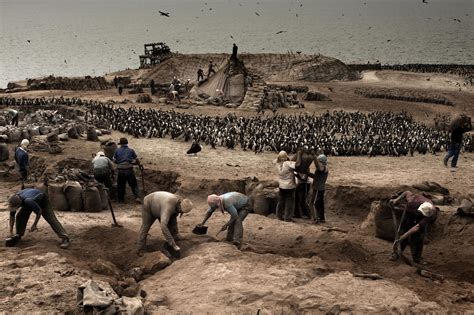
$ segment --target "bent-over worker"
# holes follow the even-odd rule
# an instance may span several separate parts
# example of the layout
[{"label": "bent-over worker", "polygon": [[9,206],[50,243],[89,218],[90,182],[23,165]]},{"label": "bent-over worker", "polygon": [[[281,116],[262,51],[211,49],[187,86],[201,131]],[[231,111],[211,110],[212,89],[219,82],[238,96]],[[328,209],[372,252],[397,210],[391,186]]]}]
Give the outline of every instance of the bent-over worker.
[{"label": "bent-over worker", "polygon": [[160,222],[162,232],[167,242],[175,251],[179,252],[180,250],[176,243],[177,240],[181,240],[182,238],[179,234],[177,219],[178,214],[182,215],[189,212],[193,209],[193,203],[188,199],[184,199],[174,194],[163,191],[157,191],[146,196],[143,201],[142,214],[142,224],[139,237],[137,255],[142,256],[145,250],[147,235],[152,225],[157,218]]},{"label": "bent-over worker", "polygon": [[[400,231],[401,235],[395,242],[394,250],[390,259],[394,261],[399,258],[399,255],[395,249],[399,242],[402,254],[409,243],[412,256],[414,262],[419,264],[423,263],[422,259],[422,255],[424,243],[424,235],[429,224],[433,222],[436,218],[437,211],[431,200],[422,195],[416,194],[409,191],[406,191],[396,198],[389,201],[391,205],[397,206],[402,200],[406,201],[405,212],[405,216],[402,222]],[[402,211],[400,208],[394,207],[395,210]]]},{"label": "bent-over worker", "polygon": [[[69,237],[61,224],[56,217],[50,205],[48,198],[40,189],[28,188],[20,191],[9,198],[10,223],[9,223],[11,238],[7,240],[6,246],[10,247],[15,246],[24,234],[27,226],[27,223],[32,212],[36,213],[36,218],[30,230],[31,231],[37,230],[37,225],[41,216],[46,220],[53,230],[62,240],[60,247],[64,249],[68,248],[70,245]],[[16,223],[16,234],[13,236],[13,228]],[[16,214],[18,207],[20,210]]]},{"label": "bent-over worker", "polygon": [[104,152],[100,151],[96,155],[92,161],[94,172],[94,176],[96,180],[104,185],[108,188],[110,194],[112,190],[112,176],[114,173],[114,167],[112,162],[109,158],[105,156]]},{"label": "bent-over worker", "polygon": [[209,207],[201,224],[202,227],[212,215],[215,210],[219,209],[222,213],[226,212],[230,214],[231,218],[227,223],[223,225],[220,231],[227,231],[226,241],[231,242],[239,249],[241,245],[243,236],[243,222],[247,216],[250,209],[248,197],[242,193],[236,192],[229,192],[219,196],[214,194],[207,196],[207,202]]}]

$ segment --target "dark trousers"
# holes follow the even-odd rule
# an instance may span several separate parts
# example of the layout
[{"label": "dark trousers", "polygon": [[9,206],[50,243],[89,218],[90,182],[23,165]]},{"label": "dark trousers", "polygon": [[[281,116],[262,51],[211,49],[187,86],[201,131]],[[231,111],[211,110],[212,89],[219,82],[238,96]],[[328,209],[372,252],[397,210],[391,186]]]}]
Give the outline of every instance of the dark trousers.
[{"label": "dark trousers", "polygon": [[95,171],[94,174],[95,179],[100,183],[101,183],[106,186],[105,187],[109,189],[109,191],[112,191],[112,187],[113,185],[111,176],[110,172],[99,172]]},{"label": "dark trousers", "polygon": [[300,217],[306,216],[309,217],[309,208],[307,202],[308,193],[310,185],[311,184],[305,183],[299,183],[296,188],[295,193],[295,214]]},{"label": "dark trousers", "polygon": [[139,196],[139,190],[137,180],[134,173],[133,168],[128,168],[130,169],[118,169],[117,186],[117,193],[118,201],[122,201],[122,203],[125,199],[126,187],[126,183],[128,183],[131,188],[134,195],[137,199]]},{"label": "dark trousers", "polygon": [[18,127],[19,119],[19,115],[17,114],[12,118],[11,125]]},{"label": "dark trousers", "polygon": [[462,144],[460,143],[451,143],[448,148],[448,151],[444,159],[446,164],[451,157],[452,157],[451,163],[451,167],[456,167],[459,156],[461,149]]},{"label": "dark trousers", "polygon": [[315,196],[314,201],[314,206],[316,213],[317,219],[319,219],[321,221],[325,221],[325,212],[324,195],[325,191],[323,190],[318,190],[314,191]]},{"label": "dark trousers", "polygon": [[[69,239],[68,235],[61,224],[58,220],[50,206],[49,199],[45,196],[39,205],[42,210],[42,216],[45,220],[51,227],[56,234],[62,239]],[[16,233],[23,237],[26,230],[28,220],[32,212],[33,211],[24,207],[21,207],[20,211],[16,214]]]},{"label": "dark trousers", "polygon": [[21,183],[21,188],[24,189],[24,184],[28,177],[28,173],[26,169],[24,170],[19,170],[19,173],[21,181],[22,185]]},{"label": "dark trousers", "polygon": [[202,80],[204,80],[204,75],[202,74],[198,74],[198,82]]},{"label": "dark trousers", "polygon": [[[410,246],[410,249],[412,257],[415,263],[416,262],[420,262],[422,255],[424,243],[424,237],[425,233],[424,229],[420,229],[418,232],[413,234],[401,242],[401,251],[403,252],[408,245]],[[408,231],[411,227],[407,226],[402,226],[400,233],[400,235],[402,235]]]},{"label": "dark trousers", "polygon": [[279,219],[289,220],[293,218],[294,212],[295,189],[281,189],[280,187],[279,192],[279,198],[277,210],[277,215]]}]

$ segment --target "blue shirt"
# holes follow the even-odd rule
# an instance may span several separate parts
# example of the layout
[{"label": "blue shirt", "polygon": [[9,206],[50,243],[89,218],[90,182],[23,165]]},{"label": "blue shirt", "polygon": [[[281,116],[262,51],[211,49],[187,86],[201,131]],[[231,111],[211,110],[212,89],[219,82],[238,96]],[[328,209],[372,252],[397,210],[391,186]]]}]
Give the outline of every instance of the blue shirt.
[{"label": "blue shirt", "polygon": [[17,195],[21,198],[22,202],[21,206],[36,213],[37,214],[41,213],[41,208],[39,204],[43,199],[45,197],[43,192],[40,190],[32,188],[28,188],[20,191]]},{"label": "blue shirt", "polygon": [[115,151],[113,158],[114,162],[120,165],[121,164],[132,164],[133,161],[137,159],[137,156],[134,150],[128,147],[128,145],[123,145]]},{"label": "blue shirt", "polygon": [[[231,217],[235,217],[238,216],[238,210],[247,205],[249,200],[247,196],[241,193],[237,192],[229,192],[219,196],[222,198],[224,210],[229,213]],[[218,206],[211,206],[213,207],[209,207],[207,211],[212,214],[217,208],[218,210]]]},{"label": "blue shirt", "polygon": [[29,161],[29,156],[27,152],[22,149],[23,148],[18,147],[15,152],[15,160],[18,166],[20,171],[25,171],[28,169]]}]

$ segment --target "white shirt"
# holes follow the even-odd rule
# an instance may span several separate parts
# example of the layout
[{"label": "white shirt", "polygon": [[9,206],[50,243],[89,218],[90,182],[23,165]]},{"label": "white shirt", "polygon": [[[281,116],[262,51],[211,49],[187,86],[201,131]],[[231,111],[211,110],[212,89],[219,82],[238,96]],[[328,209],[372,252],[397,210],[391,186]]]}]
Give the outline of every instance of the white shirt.
[{"label": "white shirt", "polygon": [[279,188],[284,189],[295,189],[296,187],[295,176],[294,174],[295,162],[291,161],[286,161],[282,163],[277,163],[277,168],[279,172],[279,178],[278,180],[279,184]]}]

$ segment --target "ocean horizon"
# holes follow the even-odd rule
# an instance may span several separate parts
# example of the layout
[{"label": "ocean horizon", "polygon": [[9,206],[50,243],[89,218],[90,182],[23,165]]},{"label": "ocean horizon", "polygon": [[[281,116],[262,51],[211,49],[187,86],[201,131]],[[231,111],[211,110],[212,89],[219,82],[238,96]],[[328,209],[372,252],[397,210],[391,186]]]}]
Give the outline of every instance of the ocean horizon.
[{"label": "ocean horizon", "polygon": [[[246,0],[203,1],[179,0],[134,1],[116,0],[0,0],[0,39],[3,48],[0,52],[0,87],[6,87],[8,82],[49,75],[62,76],[102,75],[107,72],[139,67],[138,56],[143,53],[143,44],[151,42],[166,42],[173,51],[183,53],[230,53],[234,41],[239,47],[239,52],[258,53],[285,53],[289,51],[324,55],[337,58],[346,63],[363,63],[379,61],[383,64],[417,63],[474,64],[474,0],[431,0],[424,4],[421,0],[333,0],[297,1],[269,0],[252,1]],[[170,17],[162,16],[158,11],[168,12]]]}]

